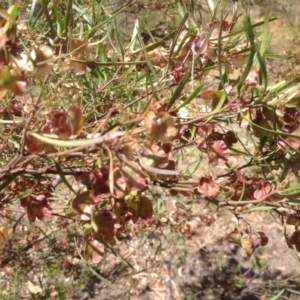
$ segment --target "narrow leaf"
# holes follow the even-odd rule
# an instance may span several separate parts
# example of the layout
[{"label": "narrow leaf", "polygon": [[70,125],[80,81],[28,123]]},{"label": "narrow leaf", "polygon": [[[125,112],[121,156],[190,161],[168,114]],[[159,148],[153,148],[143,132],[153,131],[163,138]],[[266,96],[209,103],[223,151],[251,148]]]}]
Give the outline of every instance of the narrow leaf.
[{"label": "narrow leaf", "polygon": [[183,78],[182,78],[173,94],[169,101],[167,105],[167,110],[168,110],[172,107],[175,102],[181,95],[184,88],[190,79],[191,73],[192,72],[187,72]]},{"label": "narrow leaf", "polygon": [[238,91],[240,92],[241,88],[249,73],[253,64],[253,61],[255,53],[255,47],[254,38],[255,38],[252,26],[251,25],[250,15],[246,15],[244,22],[245,33],[248,35],[248,38],[250,42],[250,47],[249,58],[245,69],[237,84]]},{"label": "narrow leaf", "polygon": [[49,144],[58,146],[63,147],[81,147],[79,146],[86,147],[91,146],[96,144],[100,144],[107,141],[113,140],[119,137],[125,136],[125,132],[117,132],[110,134],[106,134],[106,135],[95,138],[88,139],[82,140],[59,140],[54,138],[50,138],[36,133],[30,132],[30,136],[31,135],[39,140]]},{"label": "narrow leaf", "polygon": [[188,104],[199,94],[203,87],[203,86],[201,83],[200,85],[195,88],[195,89],[190,95],[180,106],[175,109],[178,110],[184,107]]}]

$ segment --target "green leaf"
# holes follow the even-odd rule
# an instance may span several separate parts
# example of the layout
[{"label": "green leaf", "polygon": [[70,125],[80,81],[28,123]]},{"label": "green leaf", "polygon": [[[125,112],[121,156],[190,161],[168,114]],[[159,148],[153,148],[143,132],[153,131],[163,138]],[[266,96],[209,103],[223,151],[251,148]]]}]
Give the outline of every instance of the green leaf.
[{"label": "green leaf", "polygon": [[226,100],[226,93],[223,91],[215,91],[213,95],[211,96],[213,97],[212,99],[217,96],[219,99],[219,100],[214,110],[212,111],[212,115],[206,119],[205,123],[207,123],[211,121],[214,117],[214,115],[213,113],[217,113],[223,106]]},{"label": "green leaf", "polygon": [[[73,2],[72,0],[68,0],[66,12],[66,16],[64,26],[64,33],[67,38],[68,34],[68,29],[70,21],[70,19],[72,8],[72,2]],[[62,21],[60,25],[60,30],[62,30]]]},{"label": "green leaf", "polygon": [[48,1],[45,0],[41,0],[41,4],[43,9],[43,12],[45,16],[47,23],[53,35],[56,36],[56,32],[53,26],[53,23],[50,16],[48,8],[48,3],[49,5]]},{"label": "green leaf", "polygon": [[189,72],[187,72],[183,78],[182,78],[173,94],[169,101],[167,105],[167,110],[168,110],[173,106],[175,102],[181,95],[184,88],[190,79],[191,74],[190,70]]},{"label": "green leaf", "polygon": [[[186,42],[190,37],[192,33],[195,33],[195,29],[194,28],[190,28],[186,33],[184,37],[182,39],[176,50],[175,54],[169,57],[176,57],[179,53],[182,48]],[[174,42],[174,47],[176,46],[177,36],[176,37],[172,43],[172,47],[173,45]],[[177,32],[177,34],[179,37],[178,33],[178,29]]]},{"label": "green leaf", "polygon": [[264,81],[265,85],[265,89],[266,89],[268,85],[267,66],[266,68],[265,57],[265,53],[270,43],[271,37],[271,35],[269,31],[269,24],[270,14],[267,12],[265,16],[264,26],[263,37],[262,35],[262,40],[260,43],[257,39],[257,46],[259,46],[259,51],[257,51],[256,55],[253,62],[254,66],[260,66],[260,74],[262,77]]},{"label": "green leaf", "polygon": [[248,15],[246,15],[244,20],[244,24],[245,32],[248,37],[250,44],[250,49],[249,56],[246,67],[242,75],[237,83],[238,92],[240,92],[241,88],[243,85],[250,71],[253,64],[253,61],[255,53],[255,45],[254,40],[255,36],[251,24],[250,16]]},{"label": "green leaf", "polygon": [[255,212],[260,212],[267,211],[275,209],[275,207],[265,206],[256,206],[256,207],[246,210],[240,213],[241,214],[245,214]]},{"label": "green leaf", "polygon": [[53,5],[52,10],[53,14],[55,15],[57,28],[57,32],[58,36],[61,36],[62,35],[63,27],[63,21],[56,7],[54,6]]},{"label": "green leaf", "polygon": [[18,196],[20,199],[25,198],[32,195],[33,192],[32,189],[27,189],[26,191],[18,193]]},{"label": "green leaf", "polygon": [[300,292],[294,289],[287,287],[286,286],[286,290],[294,294],[300,295]]},{"label": "green leaf", "polygon": [[296,197],[300,195],[300,183],[296,183],[298,184],[295,184],[288,188],[281,191],[278,191],[278,194],[285,197]]},{"label": "green leaf", "polygon": [[93,27],[93,28],[82,33],[82,34],[86,35],[84,34],[88,33],[90,38],[91,37],[92,37],[96,31],[98,29],[109,23],[115,19],[115,17],[123,12],[127,9],[127,6],[125,6],[120,9],[114,14],[113,15],[109,15],[109,17],[108,17],[102,22]]},{"label": "green leaf", "polygon": [[[177,30],[177,32],[175,37],[171,45],[170,51],[169,54],[169,60],[171,60],[173,55],[174,50],[176,45],[176,43],[181,33],[185,23],[188,17],[188,14],[186,13],[183,18]],[[188,35],[186,34],[183,40],[180,44],[175,54],[175,56],[176,56],[178,52],[179,52],[183,45]]]},{"label": "green leaf", "polygon": [[18,15],[19,6],[16,2],[10,9],[10,20],[14,20],[16,19]]},{"label": "green leaf", "polygon": [[186,106],[188,104],[199,94],[203,87],[203,86],[201,83],[200,85],[195,88],[195,89],[185,101],[178,107],[177,106],[176,110],[182,109],[181,108]]},{"label": "green leaf", "polygon": [[260,68],[259,67],[259,72],[262,77],[262,78],[264,81],[265,85],[265,89],[267,89],[268,83],[267,69],[265,61],[265,59],[261,54],[260,52],[257,52],[257,57]]},{"label": "green leaf", "polygon": [[187,172],[189,175],[193,175],[198,169],[199,166],[201,162],[203,157],[201,156],[203,155],[198,155],[198,159],[188,167]]},{"label": "green leaf", "polygon": [[285,289],[282,289],[278,294],[270,298],[269,300],[275,300],[280,299],[280,298],[283,294],[285,291]]}]

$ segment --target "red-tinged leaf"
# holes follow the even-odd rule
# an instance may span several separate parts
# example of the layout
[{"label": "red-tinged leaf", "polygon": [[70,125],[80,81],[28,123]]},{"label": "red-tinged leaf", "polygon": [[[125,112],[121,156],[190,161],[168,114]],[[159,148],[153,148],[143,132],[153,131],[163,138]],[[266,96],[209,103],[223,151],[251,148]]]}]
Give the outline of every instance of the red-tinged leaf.
[{"label": "red-tinged leaf", "polygon": [[146,132],[150,140],[151,145],[152,144],[158,136],[158,126],[156,120],[157,117],[154,111],[149,111],[146,115],[144,120]]},{"label": "red-tinged leaf", "polygon": [[173,83],[178,84],[185,75],[186,73],[186,71],[181,64],[175,64],[173,67],[172,72],[171,70],[170,76],[169,76]]},{"label": "red-tinged leaf", "polygon": [[197,145],[197,149],[201,151],[202,151],[202,150],[205,145],[207,141],[208,140],[204,139]]},{"label": "red-tinged leaf", "polygon": [[261,246],[262,247],[268,244],[268,237],[262,232],[256,232],[258,233],[250,234],[244,234],[241,238],[241,244],[244,249],[245,250],[248,257],[252,256],[257,248]]},{"label": "red-tinged leaf", "polygon": [[249,234],[249,236],[251,240],[252,244],[254,248],[255,249],[259,247],[261,242],[261,238],[259,234],[258,233],[256,234]]},{"label": "red-tinged leaf", "polygon": [[137,163],[131,161],[130,165],[126,165],[121,169],[121,173],[122,173],[126,181],[127,187],[129,189],[134,189],[139,191],[144,189],[146,187],[146,183],[145,176],[140,167]]},{"label": "red-tinged leaf", "polygon": [[92,263],[96,264],[100,263],[104,255],[105,249],[104,245],[102,244],[98,241],[94,239],[95,240],[90,240],[86,242],[86,244],[83,255],[86,260]]},{"label": "red-tinged leaf", "polygon": [[[286,108],[283,117],[280,115],[279,114],[279,119],[281,116],[282,120],[282,126],[281,130],[287,133],[291,133],[298,129],[299,127],[299,123],[298,119],[299,117],[299,113],[298,109],[292,108]],[[297,102],[299,102],[299,96],[297,99]]]},{"label": "red-tinged leaf", "polygon": [[244,171],[241,170],[237,171],[237,173],[238,181],[245,184],[252,185],[254,180],[252,179],[254,178],[250,178],[246,176],[245,175]]},{"label": "red-tinged leaf", "polygon": [[36,217],[40,220],[44,222],[47,222],[51,220],[51,215],[52,217],[51,211],[48,207],[44,207],[38,206]]},{"label": "red-tinged leaf", "polygon": [[160,145],[161,148],[165,153],[166,154],[170,153],[172,149],[172,144],[170,143],[162,143],[162,145]]},{"label": "red-tinged leaf", "polygon": [[300,252],[300,231],[296,230],[298,231],[296,231],[291,235],[290,239],[290,243],[295,246],[297,251]]},{"label": "red-tinged leaf", "polygon": [[213,181],[211,176],[207,175],[209,176],[201,177],[201,178],[199,182],[198,189],[198,191],[208,197],[212,198],[216,198],[219,194],[219,192],[220,188],[218,184]]},{"label": "red-tinged leaf", "polygon": [[39,195],[35,198],[32,196],[25,198],[21,199],[21,206],[23,206],[26,210],[28,218],[30,222],[34,222],[37,218],[42,221],[46,222],[50,220],[51,218],[51,209],[48,204],[47,201],[46,197],[43,195]]},{"label": "red-tinged leaf", "polygon": [[169,160],[168,165],[162,169],[171,170],[176,170],[177,168],[177,163],[173,160]]},{"label": "red-tinged leaf", "polygon": [[177,196],[179,193],[179,191],[172,188],[170,188],[169,191],[170,195],[173,197]]},{"label": "red-tinged leaf", "polygon": [[218,140],[213,142],[211,148],[212,146],[213,151],[217,154],[219,158],[225,161],[227,161],[229,156],[228,154],[227,147],[224,141],[223,141]]},{"label": "red-tinged leaf", "polygon": [[93,190],[95,196],[102,194],[104,194],[109,193],[108,178],[108,172],[107,168],[99,168],[101,169],[90,172],[83,172],[75,176],[75,179],[79,182],[86,186],[88,190]]},{"label": "red-tinged leaf", "polygon": [[232,131],[228,131],[223,135],[223,139],[225,143],[228,146],[226,147],[231,147],[235,142],[236,144],[238,140],[237,139],[236,134]]},{"label": "red-tinged leaf", "polygon": [[291,149],[291,148],[298,151],[300,150],[300,143],[298,138],[296,137],[287,137],[287,138],[280,140],[277,141],[277,144],[279,148],[285,151],[287,151]]},{"label": "red-tinged leaf", "polygon": [[51,135],[52,134],[50,126],[47,124],[43,126],[41,132],[42,134],[46,134]]},{"label": "red-tinged leaf", "polygon": [[140,196],[139,199],[140,203],[139,204],[139,217],[144,220],[148,220],[152,218],[153,214],[153,206],[151,200],[144,196]]},{"label": "red-tinged leaf", "polygon": [[109,191],[108,181],[109,177],[109,172],[107,168],[103,167],[102,167],[98,170],[93,172],[94,178],[95,176],[95,180],[96,181],[92,182],[91,188],[94,190],[95,194],[102,193],[108,193]]},{"label": "red-tinged leaf", "polygon": [[154,144],[149,148],[144,148],[141,154],[141,158],[140,158],[142,165],[148,166],[151,167],[156,167],[163,168],[167,166],[169,162],[168,156],[167,155],[163,149],[163,148],[155,144]]},{"label": "red-tinged leaf", "polygon": [[53,50],[49,47],[45,45],[38,45],[40,46],[36,46],[34,50],[36,58],[34,62],[39,64],[38,67],[39,71],[42,76],[46,76],[46,75],[50,74],[53,68],[54,64],[52,61],[48,61],[54,58],[54,54]]},{"label": "red-tinged leaf", "polygon": [[47,153],[53,153],[57,152],[57,150],[54,146],[43,142],[32,136],[27,136],[26,141],[26,145],[29,152],[29,153],[33,154],[37,154],[44,151]]},{"label": "red-tinged leaf", "polygon": [[163,148],[158,145],[155,144],[151,146],[152,154],[149,155],[154,159],[154,166],[161,168],[163,168],[167,166],[169,162],[168,156],[167,155]]},{"label": "red-tinged leaf", "polygon": [[269,240],[267,236],[266,236],[264,232],[257,232],[258,235],[259,233],[260,239],[260,246],[262,246],[262,247],[267,245]]},{"label": "red-tinged leaf", "polygon": [[242,248],[244,249],[248,257],[250,257],[254,254],[255,250],[255,245],[254,247],[253,241],[250,236],[249,234],[244,234],[241,238],[241,240],[240,240]]},{"label": "red-tinged leaf", "polygon": [[122,173],[119,168],[118,168],[113,171],[113,196],[118,199],[124,198],[130,191],[128,188],[125,176]]},{"label": "red-tinged leaf", "polygon": [[26,139],[26,144],[28,151],[32,154],[36,154],[41,152],[45,150],[45,143],[39,140],[32,136],[28,136]]},{"label": "red-tinged leaf", "polygon": [[208,156],[209,158],[209,162],[214,166],[227,162],[229,155],[227,147],[224,141],[220,140],[216,140],[218,141],[213,141],[210,145],[207,151]]},{"label": "red-tinged leaf", "polygon": [[23,103],[19,100],[16,100],[12,102],[11,105],[10,109],[12,114],[15,116],[19,116],[18,117],[22,116],[22,112],[24,111]]},{"label": "red-tinged leaf", "polygon": [[205,100],[219,100],[222,96],[224,92],[220,90],[206,90],[201,93],[201,98]]},{"label": "red-tinged leaf", "polygon": [[161,47],[159,47],[151,51],[148,52],[148,56],[152,64],[153,65],[162,68],[166,66],[167,62],[168,52],[165,48]]},{"label": "red-tinged leaf", "polygon": [[52,111],[48,113],[47,113],[46,117],[48,121],[49,130],[51,134],[55,134],[56,135],[61,139],[66,139],[70,137],[71,135],[71,129],[67,123],[67,114],[64,112],[56,111]]},{"label": "red-tinged leaf", "polygon": [[248,88],[250,86],[256,86],[257,84],[259,72],[259,68],[255,67],[252,67],[245,81],[245,87]]},{"label": "red-tinged leaf", "polygon": [[268,182],[261,180],[259,183],[259,187],[256,191],[255,189],[254,195],[253,193],[255,199],[259,200],[263,199],[269,194],[271,190],[271,186]]},{"label": "red-tinged leaf", "polygon": [[44,133],[49,133],[57,135],[61,139],[68,139],[72,135],[77,135],[81,132],[83,124],[83,115],[79,107],[74,105],[70,106],[67,112],[63,112],[54,110],[46,114],[48,124],[43,130]]},{"label": "red-tinged leaf", "polygon": [[86,54],[90,53],[92,51],[92,47],[89,45],[83,40],[76,38],[74,39],[70,39],[67,41],[69,48],[68,50],[72,53],[71,56],[64,61],[63,66],[65,70],[71,70],[77,75],[81,75],[85,73],[86,69],[86,64],[77,62],[71,60],[86,60]]},{"label": "red-tinged leaf", "polygon": [[0,226],[0,244],[1,246],[2,242],[6,242],[7,241],[12,237],[13,233],[13,226],[11,224],[5,223]]},{"label": "red-tinged leaf", "polygon": [[290,242],[292,245],[296,245],[296,244],[300,243],[300,232],[299,230],[294,232],[293,233],[290,238]]},{"label": "red-tinged leaf", "polygon": [[116,230],[115,229],[116,220],[116,216],[111,212],[103,210],[100,210],[93,215],[92,221],[92,225],[93,229],[98,235],[102,236],[105,240],[110,241],[112,241],[115,235]]},{"label": "red-tinged leaf", "polygon": [[286,224],[289,225],[299,225],[300,223],[300,216],[294,215],[290,215],[287,217]]},{"label": "red-tinged leaf", "polygon": [[82,112],[80,108],[74,105],[70,106],[67,112],[67,124],[70,129],[71,135],[75,135],[76,136],[81,132],[83,124],[83,116]]},{"label": "red-tinged leaf", "polygon": [[113,209],[114,213],[118,219],[126,214],[128,210],[127,204],[125,203],[124,199],[117,199],[114,201],[114,205]]},{"label": "red-tinged leaf", "polygon": [[72,202],[72,208],[80,215],[81,219],[82,220],[87,221],[91,219],[92,214],[95,207],[94,196],[93,191],[89,190],[82,193],[76,196]]},{"label": "red-tinged leaf", "polygon": [[197,133],[200,137],[205,138],[210,135],[215,131],[215,126],[212,124],[206,124],[200,123],[197,127]]},{"label": "red-tinged leaf", "polygon": [[274,118],[274,114],[272,115],[273,119],[270,118],[270,113],[268,113],[268,110],[264,109],[266,110],[258,110],[257,109],[255,118],[253,119],[253,123],[257,125],[262,128],[255,127],[257,126],[252,126],[252,130],[254,135],[258,137],[263,137],[272,136],[273,134],[269,132],[264,130],[265,129],[269,130],[273,130],[274,122],[273,123]]},{"label": "red-tinged leaf", "polygon": [[[197,36],[193,41],[191,48],[192,51],[194,55],[197,55],[199,52],[201,48],[201,55],[207,54],[206,53],[208,49],[208,44],[204,35],[200,35],[202,36]],[[203,47],[202,50],[201,47],[203,46]],[[205,44],[204,46],[202,45],[204,44]]]},{"label": "red-tinged leaf", "polygon": [[173,118],[170,114],[166,112],[162,112],[157,114],[153,111],[149,111],[146,115],[144,120],[146,132],[150,140],[150,142],[152,145],[157,138],[163,142],[171,142],[176,136],[178,131],[176,127],[175,128],[175,123]]},{"label": "red-tinged leaf", "polygon": [[140,208],[140,201],[139,197],[134,197],[127,202],[128,204],[128,210],[131,214],[131,219],[133,223],[136,223],[139,218],[140,214],[139,212]]}]

